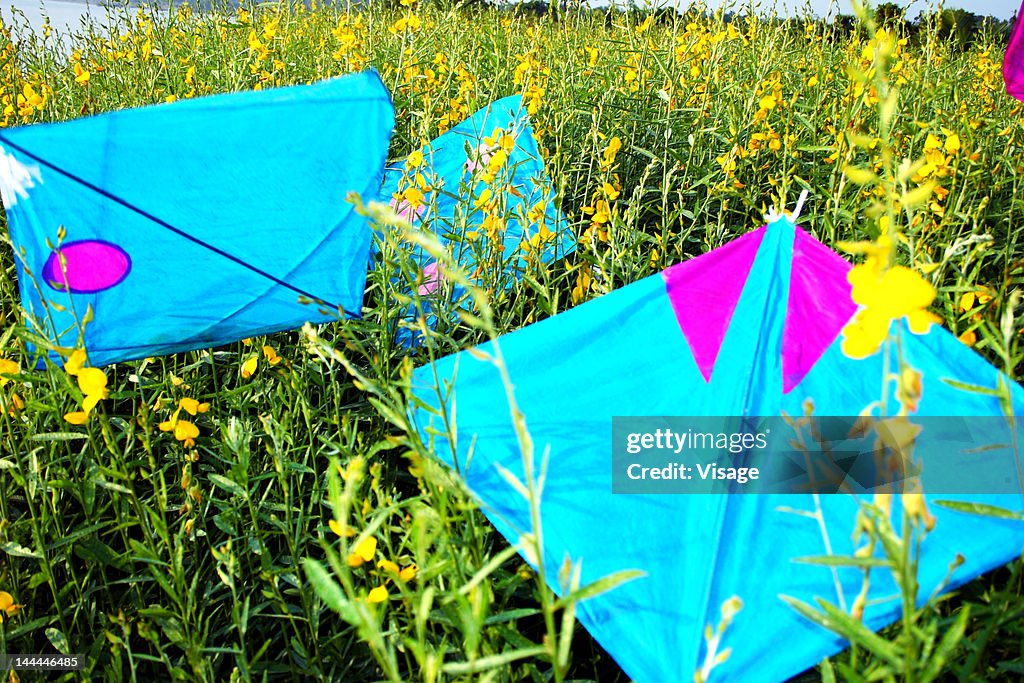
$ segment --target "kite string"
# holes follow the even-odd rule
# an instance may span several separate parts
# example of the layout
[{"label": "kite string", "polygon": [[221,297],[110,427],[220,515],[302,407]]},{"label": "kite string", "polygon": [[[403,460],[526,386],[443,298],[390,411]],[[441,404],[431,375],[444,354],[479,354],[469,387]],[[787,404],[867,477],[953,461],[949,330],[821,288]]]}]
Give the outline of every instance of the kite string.
[{"label": "kite string", "polygon": [[186,239],[249,270],[305,297],[320,305],[330,306],[344,312],[344,307],[330,302],[253,265],[176,227],[154,215],[70,172],[65,170],[12,142],[5,135],[0,135],[0,142],[14,150],[113,202]]}]

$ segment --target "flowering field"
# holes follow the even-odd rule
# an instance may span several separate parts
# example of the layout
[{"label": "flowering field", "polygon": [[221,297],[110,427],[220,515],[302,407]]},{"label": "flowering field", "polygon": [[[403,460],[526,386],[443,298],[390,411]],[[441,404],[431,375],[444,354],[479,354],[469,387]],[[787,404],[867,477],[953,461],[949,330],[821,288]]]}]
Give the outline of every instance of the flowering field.
[{"label": "flowering field", "polygon": [[[593,12],[542,14],[402,1],[399,5],[352,10],[279,4],[219,13],[125,14],[111,32],[84,28],[71,36],[4,28],[0,34],[0,126],[18,126],[232,91],[301,83],[375,67],[392,93],[398,118],[390,158],[404,157],[494,99],[521,93],[579,250],[566,261],[531,267],[511,290],[492,287],[487,325],[472,317],[442,330],[432,346],[411,353],[393,342],[399,314],[387,276],[372,272],[362,320],[240,342],[229,347],[90,369],[79,351],[62,366],[36,371],[23,345],[32,338],[20,321],[13,255],[4,230],[0,269],[0,652],[81,652],[89,678],[116,680],[627,680],[573,619],[572,602],[560,601],[485,521],[457,480],[434,462],[401,415],[404,383],[413,365],[554,314],[706,251],[760,225],[769,207],[793,205],[802,189],[810,190],[800,223],[826,244],[902,268],[876,300],[895,301],[897,315],[926,313],[1015,379],[1023,370],[1017,290],[1023,279],[1024,107],[1004,94],[1001,67],[1005,36],[983,31],[972,46],[955,45],[925,27],[912,36],[863,24],[852,31],[810,19],[786,21]],[[962,678],[1018,676],[1022,580],[1019,561],[918,614],[921,630],[944,630],[971,607],[942,665]],[[887,670],[871,648],[855,649],[822,666],[823,677]],[[884,338],[866,317],[847,332],[850,351],[869,354]],[[885,634],[918,654],[923,668],[938,655],[903,632]],[[503,227],[497,218],[470,239],[493,240]],[[422,201],[414,187],[403,200]]]}]

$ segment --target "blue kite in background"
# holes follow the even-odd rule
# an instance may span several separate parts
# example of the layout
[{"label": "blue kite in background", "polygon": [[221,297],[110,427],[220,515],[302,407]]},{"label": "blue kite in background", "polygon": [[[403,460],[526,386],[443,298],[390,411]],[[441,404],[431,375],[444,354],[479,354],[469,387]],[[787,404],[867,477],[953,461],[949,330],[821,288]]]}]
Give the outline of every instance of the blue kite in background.
[{"label": "blue kite in background", "polygon": [[[510,288],[532,263],[548,264],[576,250],[575,238],[557,204],[553,182],[548,174],[520,95],[499,99],[403,159],[386,167],[382,197],[407,221],[435,234],[474,281],[494,291]],[[412,253],[413,262],[423,276],[417,290],[423,301],[429,328],[436,327],[438,310],[449,302],[442,303],[444,269],[418,246]],[[404,344],[416,343],[417,336],[404,326],[397,335]],[[415,308],[410,306],[405,320],[416,320]],[[451,300],[457,302],[463,292],[456,287]]]},{"label": "blue kite in background", "polygon": [[[760,465],[771,478],[755,482],[755,494],[741,493],[739,477],[687,490],[691,480],[635,481],[645,464],[664,464],[649,451],[621,460],[614,428],[633,415],[636,424],[657,424],[658,416],[727,417],[739,428],[786,414],[792,418],[855,416],[880,399],[883,374],[899,367],[894,348],[856,360],[844,353],[841,330],[858,312],[848,280],[850,264],[783,217],[718,249],[498,339],[416,370],[412,388],[419,406],[410,408],[425,442],[464,479],[497,529],[514,545],[532,530],[529,504],[507,477],[526,481],[522,447],[497,364],[499,350],[530,436],[536,477],[545,463],[540,501],[544,567],[552,589],[563,593],[557,578],[567,560],[580,563],[582,585],[631,569],[644,575],[578,604],[579,619],[633,680],[643,683],[690,680],[713,664],[715,681],[783,681],[846,646],[839,637],[799,615],[781,595],[814,605],[817,596],[852,612],[863,581],[862,569],[793,562],[800,557],[855,554],[853,533],[860,506],[848,492],[809,492],[783,485],[792,463],[746,444],[737,452],[717,444],[704,457],[721,465]],[[928,501],[933,528],[923,539],[918,576],[922,603],[935,590],[949,590],[1018,556],[1024,543],[1024,521],[980,517],[934,504],[936,498],[989,504],[1016,511],[1023,510],[1019,453],[1009,445],[1023,440],[1004,414],[1024,412],[1024,391],[937,324],[918,336],[899,320],[903,359],[923,375],[913,390],[888,385],[890,407],[913,400],[914,420],[925,424],[914,453],[925,497],[909,496],[906,503]],[[874,569],[862,619],[873,630],[894,622],[902,613],[898,586],[884,564]],[[947,439],[947,425],[970,425],[984,423],[982,443],[993,447],[971,449]],[[841,470],[840,491],[865,482],[855,474],[864,457]],[[711,634],[723,619],[731,622],[720,642]],[[693,449],[665,457],[686,464],[694,454]],[[661,496],[664,485],[684,487]],[[870,480],[856,492],[870,494]]]},{"label": "blue kite in background", "polygon": [[308,85],[214,96],[111,113],[57,124],[20,127],[0,132],[0,178],[27,324],[62,354],[83,344],[94,367],[131,359],[203,348],[361,312],[371,237],[368,221],[345,198],[354,191],[366,201],[377,199],[395,116],[390,96],[376,72],[371,71]]}]

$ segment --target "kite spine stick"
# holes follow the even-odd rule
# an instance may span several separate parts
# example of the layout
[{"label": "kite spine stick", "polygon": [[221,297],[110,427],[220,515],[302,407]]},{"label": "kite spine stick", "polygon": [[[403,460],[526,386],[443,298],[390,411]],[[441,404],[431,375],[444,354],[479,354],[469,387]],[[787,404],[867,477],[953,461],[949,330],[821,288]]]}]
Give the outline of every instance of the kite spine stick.
[{"label": "kite spine stick", "polygon": [[807,198],[809,193],[808,189],[804,188],[800,195],[792,216],[792,221],[795,223],[798,219],[801,213],[804,203]]},{"label": "kite spine stick", "polygon": [[337,309],[344,312],[344,307],[330,302],[303,289],[279,278],[215,246],[197,238],[144,210],[72,173],[65,170],[12,142],[5,135],[0,135],[0,142],[12,149],[35,161],[51,170],[121,206],[207,250],[219,255],[275,283],[311,300],[315,303]]}]

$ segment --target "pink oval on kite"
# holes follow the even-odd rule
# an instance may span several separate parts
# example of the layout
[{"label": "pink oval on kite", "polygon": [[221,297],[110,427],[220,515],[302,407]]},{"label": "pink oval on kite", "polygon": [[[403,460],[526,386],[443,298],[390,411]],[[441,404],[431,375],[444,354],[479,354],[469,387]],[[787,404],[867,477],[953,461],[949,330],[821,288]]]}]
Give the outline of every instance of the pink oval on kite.
[{"label": "pink oval on kite", "polygon": [[[58,251],[53,251],[43,267],[43,278],[51,288],[61,291],[69,291],[73,293],[94,293],[108,289],[122,282],[131,270],[131,259],[122,248],[112,243],[100,240],[83,240],[62,245]],[[61,255],[64,261],[62,269]]]}]

